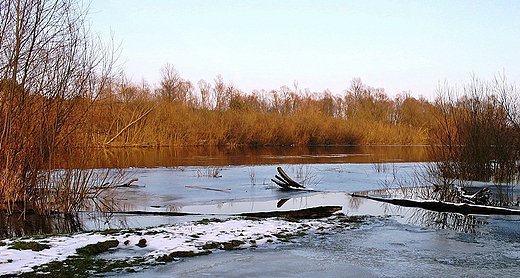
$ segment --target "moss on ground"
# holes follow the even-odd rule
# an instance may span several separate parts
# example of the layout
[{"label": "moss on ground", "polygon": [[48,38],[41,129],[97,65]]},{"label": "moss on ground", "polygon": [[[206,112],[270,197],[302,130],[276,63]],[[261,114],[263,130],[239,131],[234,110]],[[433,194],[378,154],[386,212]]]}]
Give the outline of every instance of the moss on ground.
[{"label": "moss on ground", "polygon": [[223,222],[223,220],[218,218],[213,218],[209,219],[205,218],[195,222],[195,224],[198,224],[207,225],[211,223],[214,223]]},{"label": "moss on ground", "polygon": [[83,247],[79,248],[76,249],[77,254],[81,256],[90,256],[99,254],[105,252],[109,249],[115,247],[119,246],[119,241],[117,240],[107,240],[109,241],[104,241],[93,244],[89,244]]},{"label": "moss on ground", "polygon": [[31,250],[37,252],[41,251],[45,249],[49,249],[50,245],[37,242],[33,241],[15,241],[12,245],[8,247],[9,249],[26,250]]},{"label": "moss on ground", "polygon": [[203,245],[202,248],[202,249],[207,250],[211,249],[230,250],[238,249],[239,246],[245,243],[244,241],[238,240],[230,240],[232,241],[224,242],[209,242]]},{"label": "moss on ground", "polygon": [[[102,273],[120,271],[135,272],[134,267],[145,264],[144,258],[136,259],[132,261],[124,260],[116,260],[94,259],[90,257],[80,256],[70,256],[63,261],[53,261],[47,264],[33,268],[33,272],[21,273],[18,277],[30,278],[41,277],[54,277],[58,278],[79,277],[90,277],[95,273]],[[1,276],[5,278],[10,276]]]}]

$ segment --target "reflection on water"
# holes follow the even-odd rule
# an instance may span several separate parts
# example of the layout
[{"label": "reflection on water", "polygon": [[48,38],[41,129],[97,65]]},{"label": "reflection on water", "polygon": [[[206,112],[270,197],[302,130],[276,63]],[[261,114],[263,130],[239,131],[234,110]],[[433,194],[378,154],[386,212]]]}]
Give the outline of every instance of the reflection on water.
[{"label": "reflection on water", "polygon": [[301,146],[285,147],[237,147],[233,148],[225,147],[141,148],[120,148],[98,149],[93,168],[108,168],[119,167],[123,168],[134,167],[163,167],[245,165],[290,164],[326,163],[368,163],[391,162],[421,162],[428,161],[427,147],[423,146]]},{"label": "reflection on water", "polygon": [[84,230],[82,222],[77,215],[63,215],[39,216],[34,214],[26,215],[24,221],[24,216],[19,214],[14,214],[9,216],[4,213],[0,213],[0,237],[7,237],[20,236],[32,234],[41,234],[64,233],[72,233]]},{"label": "reflection on water", "polygon": [[[457,213],[432,211],[420,208],[408,207],[403,207],[386,203],[378,203],[383,213],[382,215],[398,215],[402,217],[401,220],[408,224],[419,226],[428,229],[441,230],[446,229],[466,233],[478,233],[478,228],[488,223],[486,221],[474,215],[466,215]],[[349,205],[354,208],[359,209],[361,206],[374,201],[363,198],[353,197]]]},{"label": "reflection on water", "polygon": [[465,233],[477,233],[479,227],[488,223],[484,220],[480,219],[473,215],[464,215],[456,213],[442,212],[437,212],[420,209],[413,209],[409,218],[409,223],[415,225],[421,226],[426,228],[435,229],[447,229]]},{"label": "reflection on water", "polygon": [[[446,229],[466,233],[479,233],[479,228],[488,223],[481,218],[471,215],[464,215],[456,213],[430,211],[426,209],[403,207],[363,198],[353,197],[344,192],[331,192],[327,193],[300,193],[291,198],[285,198],[277,200],[230,202],[208,205],[197,205],[168,208],[170,207],[153,208],[143,215],[118,214],[81,213],[74,216],[57,215],[49,217],[38,217],[34,215],[29,215],[27,220],[23,221],[20,216],[14,215],[8,217],[4,214],[0,214],[0,237],[22,236],[32,234],[69,233],[84,231],[86,227],[100,229],[113,228],[120,229],[135,228],[162,225],[168,217],[172,221],[178,216],[163,216],[163,212],[180,212],[187,213],[200,218],[220,216],[225,218],[243,213],[258,212],[271,212],[296,210],[326,206],[342,206],[341,213],[352,216],[357,215],[388,216],[394,216],[401,222],[426,228],[439,230]],[[162,214],[162,218],[157,217],[156,212]],[[380,193],[379,190],[366,193]]]},{"label": "reflection on water", "polygon": [[[302,209],[318,206],[342,206],[346,215],[400,215],[411,224],[434,229],[448,229],[469,233],[475,233],[477,226],[486,224],[472,216],[463,216],[458,214],[432,212],[421,209],[405,208],[364,199],[350,197],[349,192],[374,189],[381,180],[412,169],[413,163],[404,163],[395,167],[392,162],[414,162],[427,161],[426,147],[416,146],[338,146],[336,147],[275,147],[253,148],[131,148],[98,149],[99,154],[95,163],[95,168],[126,167],[141,167],[130,171],[137,171],[141,187],[124,189],[127,193],[116,206],[118,211],[145,210],[149,212],[182,212],[209,215],[233,215],[245,212],[253,212]],[[89,213],[81,213],[74,216],[62,216],[40,217],[27,215],[28,221],[24,221],[18,216],[7,216],[0,214],[0,236],[62,232],[67,233],[88,229],[92,227],[131,228],[164,224],[176,217],[133,216],[120,214],[111,216]],[[271,178],[276,165],[313,163],[313,168],[320,177],[325,177],[323,184],[316,188],[325,192],[281,192],[265,183],[259,184],[250,181],[252,174],[259,178]],[[219,166],[238,165],[237,167],[226,167],[222,178],[198,177],[195,173],[196,167]],[[200,191],[204,188],[234,188],[228,192]],[[409,197],[420,193],[407,189],[400,193]],[[388,194],[388,191],[368,191],[363,194]],[[388,162],[385,167],[392,167],[392,171],[383,169],[376,163]],[[253,170],[248,168],[241,165],[255,165]],[[167,168],[143,169],[147,167],[169,167]]]}]

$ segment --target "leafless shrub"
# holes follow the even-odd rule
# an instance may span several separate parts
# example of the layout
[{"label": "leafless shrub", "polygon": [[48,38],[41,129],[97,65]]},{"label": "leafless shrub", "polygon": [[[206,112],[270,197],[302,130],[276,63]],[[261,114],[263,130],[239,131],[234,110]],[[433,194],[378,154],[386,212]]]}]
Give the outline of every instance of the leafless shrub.
[{"label": "leafless shrub", "polygon": [[471,83],[464,85],[461,93],[457,87],[451,87],[446,84],[439,88],[439,96],[436,101],[436,106],[438,110],[437,119],[437,125],[432,129],[431,136],[433,140],[431,149],[432,157],[436,162],[431,164],[430,171],[431,175],[437,179],[434,184],[438,187],[439,199],[444,200],[454,196],[457,189],[466,187],[469,181],[481,181],[488,182],[493,181],[500,195],[510,195],[511,191],[505,193],[504,188],[509,188],[518,182],[519,168],[517,164],[520,159],[520,149],[519,145],[520,131],[518,123],[518,100],[514,96],[519,95],[515,88],[507,84],[504,78],[485,83],[475,77]]},{"label": "leafless shrub", "polygon": [[313,173],[313,171],[312,166],[304,164],[300,164],[293,166],[293,168],[295,172],[295,176],[299,183],[305,187],[314,186],[318,185],[321,181],[323,177],[319,177]]},{"label": "leafless shrub", "polygon": [[221,173],[223,169],[220,167],[204,167],[201,169],[197,169],[197,177],[206,177],[217,178],[222,177]]},{"label": "leafless shrub", "polygon": [[382,157],[377,156],[373,155],[375,156],[371,156],[372,165],[375,171],[378,172],[383,173],[387,172],[388,169],[386,168],[388,167],[387,163],[383,162],[381,158]]},{"label": "leafless shrub", "polygon": [[[38,208],[52,201],[47,198],[53,196],[50,191],[41,188],[43,179],[50,169],[59,168],[61,162],[59,156],[59,152],[89,152],[84,148],[76,149],[86,145],[91,138],[88,125],[83,125],[87,119],[87,111],[110,77],[113,63],[113,52],[102,45],[90,35],[86,21],[87,10],[83,7],[81,2],[73,0],[56,1],[46,0],[8,0],[0,2],[0,73],[0,173],[0,202],[10,214],[20,205],[22,210],[31,209],[46,213],[51,210]],[[47,181],[59,184],[59,176],[63,174],[64,181],[70,179],[67,172],[60,172],[47,177]],[[77,204],[65,205],[71,211],[78,209]],[[81,180],[79,173],[73,173],[77,180]]]},{"label": "leafless shrub", "polygon": [[124,175],[120,170],[100,169],[71,169],[43,170],[35,188],[38,192],[37,197],[33,203],[33,208],[35,212],[41,215],[47,215],[56,212],[60,212],[70,214],[80,211],[92,211],[111,212],[117,210],[116,194],[115,190],[119,185],[123,184]]},{"label": "leafless shrub", "polygon": [[248,168],[248,171],[250,179],[251,185],[256,185],[255,170],[253,167],[249,167],[251,168]]}]

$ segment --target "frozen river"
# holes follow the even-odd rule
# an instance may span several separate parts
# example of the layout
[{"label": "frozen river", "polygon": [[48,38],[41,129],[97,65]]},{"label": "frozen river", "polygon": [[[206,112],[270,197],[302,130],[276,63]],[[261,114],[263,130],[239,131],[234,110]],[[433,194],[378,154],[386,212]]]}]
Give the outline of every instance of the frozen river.
[{"label": "frozen river", "polygon": [[[128,178],[136,178],[135,188],[121,189],[119,208],[129,211],[154,212],[178,212],[194,214],[185,216],[137,215],[122,213],[103,218],[87,213],[80,216],[78,227],[82,230],[131,229],[153,227],[147,229],[165,229],[146,237],[149,245],[145,248],[119,246],[104,257],[147,256],[195,247],[183,237],[190,233],[197,233],[199,242],[215,240],[224,233],[227,239],[256,238],[255,244],[245,245],[243,249],[227,251],[217,250],[208,255],[181,259],[161,265],[138,269],[137,273],[108,273],[108,277],[378,277],[520,277],[520,216],[481,216],[434,212],[413,208],[405,208],[349,196],[350,192],[377,191],[383,189],[419,185],[412,183],[424,170],[424,163],[390,159],[383,163],[370,163],[363,154],[363,164],[349,159],[360,154],[328,153],[324,156],[297,156],[298,164],[287,163],[287,157],[264,156],[262,160],[273,162],[264,164],[228,164],[229,161],[199,165],[186,165],[127,168]],[[18,253],[0,246],[0,274],[16,272],[17,268],[30,267],[30,261],[59,259],[76,249],[66,247],[65,241],[70,240],[73,244],[95,242],[104,236],[78,234],[76,238],[45,239],[56,246],[43,254]],[[296,223],[275,219],[256,221],[237,219],[236,214],[247,212],[294,210],[327,205],[342,206],[340,214],[329,218]],[[284,168],[289,175],[299,181],[305,180],[307,187],[315,190],[310,192],[289,192],[280,190],[269,180],[275,176],[277,166]],[[280,229],[294,232],[305,228],[305,233],[288,241],[265,241],[264,235],[277,233]],[[202,226],[193,221],[215,217],[224,221]],[[345,217],[359,216],[362,221],[344,225]],[[139,240],[128,235],[119,235],[120,239]]]},{"label": "frozen river", "polygon": [[[272,186],[269,180],[275,173],[275,165],[222,167],[221,178],[196,177],[197,168],[143,170],[137,168],[134,176],[147,185],[139,193],[145,195],[164,196],[171,192],[169,198],[148,198],[155,209],[174,205],[178,211],[202,213],[230,214],[240,212],[305,208],[323,205],[340,205],[346,215],[370,215],[362,225],[354,229],[336,229],[322,233],[310,233],[289,243],[251,249],[219,252],[207,256],[185,259],[136,274],[123,275],[123,277],[220,277],[449,277],[520,277],[520,219],[515,216],[467,216],[450,213],[440,213],[411,208],[404,208],[351,197],[344,192],[365,191],[397,186],[396,179],[405,180],[419,173],[422,168],[420,163],[389,163],[382,168],[373,164],[325,164],[285,165],[288,175],[295,176],[303,170],[320,181],[310,187],[320,192],[283,192]],[[217,192],[187,187],[191,185],[232,190]],[[277,199],[290,199],[280,208],[276,208]],[[251,174],[254,170],[255,182],[251,182]]]}]

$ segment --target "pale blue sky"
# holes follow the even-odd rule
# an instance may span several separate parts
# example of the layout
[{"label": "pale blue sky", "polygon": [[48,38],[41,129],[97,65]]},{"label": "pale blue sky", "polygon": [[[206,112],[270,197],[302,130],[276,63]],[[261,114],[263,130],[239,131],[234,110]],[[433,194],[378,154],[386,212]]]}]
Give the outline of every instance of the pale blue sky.
[{"label": "pale blue sky", "polygon": [[218,74],[243,91],[250,92],[254,89],[276,90],[283,85],[293,87],[293,81],[297,79],[300,87],[320,92],[326,89],[338,94],[349,87],[351,78],[359,77],[367,85],[384,88],[388,95],[393,96],[403,91],[411,91],[412,95],[432,98],[439,82],[448,81],[451,85],[470,82],[472,74],[487,80],[504,71],[510,83],[520,84],[520,1],[367,1],[238,1],[156,0],[152,1],[134,0],[92,0],[90,7],[92,30],[108,41],[112,31],[116,43],[122,47],[120,60],[128,77],[137,82],[144,78],[151,84],[159,84],[160,70],[166,63],[172,64],[184,78],[196,84],[201,78],[211,83]]}]

